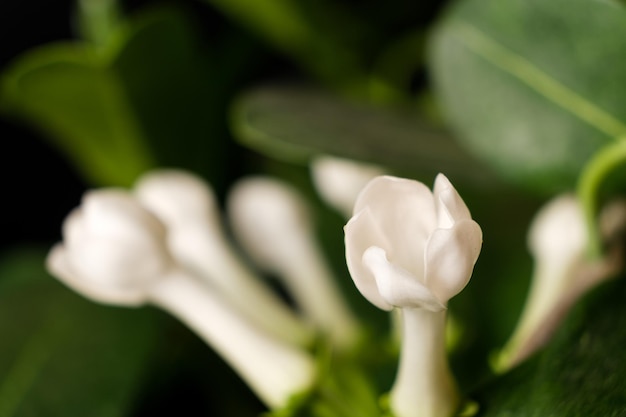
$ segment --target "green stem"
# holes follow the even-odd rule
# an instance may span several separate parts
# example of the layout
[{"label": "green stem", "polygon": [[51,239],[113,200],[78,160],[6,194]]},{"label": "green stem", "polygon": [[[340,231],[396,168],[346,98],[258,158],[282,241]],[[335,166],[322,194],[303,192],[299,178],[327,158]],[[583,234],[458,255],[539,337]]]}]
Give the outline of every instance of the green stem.
[{"label": "green stem", "polygon": [[622,138],[604,147],[593,156],[584,168],[580,175],[577,189],[577,193],[583,209],[588,230],[589,238],[589,255],[592,259],[599,258],[602,253],[602,243],[600,234],[597,225],[596,218],[598,207],[598,195],[601,184],[614,169],[626,161],[626,138]]}]

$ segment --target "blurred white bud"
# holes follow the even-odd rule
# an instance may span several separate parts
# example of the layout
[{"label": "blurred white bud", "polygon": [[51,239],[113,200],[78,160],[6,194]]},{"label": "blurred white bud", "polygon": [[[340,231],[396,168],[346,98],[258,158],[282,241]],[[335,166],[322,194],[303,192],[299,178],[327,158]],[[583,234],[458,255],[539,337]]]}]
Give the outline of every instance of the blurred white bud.
[{"label": "blurred white bud", "polygon": [[167,250],[165,229],[159,220],[130,194],[120,190],[104,190],[89,192],[83,200],[83,205],[68,216],[63,227],[64,242],[56,245],[47,258],[47,269],[71,288],[94,301],[116,305],[138,305],[150,303],[162,308],[180,319],[213,347],[240,375],[268,406],[274,408],[286,406],[290,397],[310,388],[315,378],[314,360],[306,351],[275,337],[252,323],[207,286],[200,282],[172,258]]},{"label": "blurred white bud", "polygon": [[240,181],[233,187],[228,200],[228,212],[234,232],[240,243],[253,260],[263,269],[278,276],[283,282],[305,314],[316,326],[329,334],[338,346],[349,346],[353,344],[358,334],[356,321],[345,304],[336,285],[335,280],[316,242],[310,214],[306,203],[298,191],[281,181],[258,177]]},{"label": "blurred white bud", "polygon": [[140,201],[160,218],[167,227],[169,247],[178,262],[202,276],[235,306],[251,320],[277,336],[289,341],[304,344],[310,342],[311,334],[304,324],[280,299],[249,270],[234,252],[223,230],[220,213],[211,187],[200,178],[188,172],[177,170],[159,170],[144,175],[135,185],[135,193]]},{"label": "blurred white bud", "polygon": [[65,283],[98,302],[129,305],[139,305],[145,301],[145,288],[162,277],[172,265],[172,261],[167,250],[165,242],[165,230],[161,222],[125,191],[113,189],[88,192],[83,199],[82,206],[74,210],[66,219],[63,226],[64,243],[55,246],[48,259],[48,268]]},{"label": "blurred white bud", "polygon": [[313,182],[320,196],[332,207],[341,213],[347,218],[351,217],[354,204],[360,192],[370,180],[377,176],[383,175],[383,169],[377,166],[347,159],[329,156],[322,156],[313,160],[311,164],[311,171]]},{"label": "blurred white bud", "polygon": [[[519,363],[545,344],[574,303],[588,290],[600,282],[609,278],[616,272],[621,257],[610,255],[598,260],[588,259],[587,254],[589,242],[588,230],[580,203],[574,195],[564,194],[554,198],[541,208],[530,225],[528,237],[528,246],[535,263],[530,289],[521,317],[511,337],[496,359],[494,366],[496,370],[502,372]],[[603,236],[607,238],[612,237],[618,229],[623,229],[626,218],[626,207],[621,204],[610,205],[602,212],[600,222]]]}]

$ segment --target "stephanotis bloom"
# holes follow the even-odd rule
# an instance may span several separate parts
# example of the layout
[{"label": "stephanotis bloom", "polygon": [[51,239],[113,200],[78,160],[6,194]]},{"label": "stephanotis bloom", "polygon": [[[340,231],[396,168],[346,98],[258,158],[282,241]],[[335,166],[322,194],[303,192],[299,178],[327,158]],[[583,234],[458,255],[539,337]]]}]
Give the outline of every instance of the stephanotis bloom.
[{"label": "stephanotis bloom", "polygon": [[459,394],[447,364],[445,348],[445,313],[448,300],[461,291],[469,281],[482,244],[482,230],[472,219],[469,210],[453,186],[444,175],[440,174],[436,178],[433,192],[420,182],[388,176],[377,177],[367,184],[358,197],[354,209],[354,214],[345,227],[345,240],[347,265],[356,286],[369,301],[383,310],[401,309],[403,326],[401,356],[397,376],[390,394],[390,410],[398,417],[450,417],[459,405]]},{"label": "stephanotis bloom", "polygon": [[577,300],[592,287],[609,278],[619,271],[621,263],[621,248],[612,247],[614,238],[623,228],[626,221],[626,209],[622,201],[611,202],[601,211],[599,221],[602,236],[607,245],[607,253],[599,259],[591,259],[587,253],[590,240],[582,208],[576,196],[572,194],[562,194],[548,201],[536,214],[529,228],[528,237],[528,248],[534,260],[534,269],[528,296],[519,321],[510,339],[495,359],[494,367],[498,372],[503,372],[523,361],[546,343],[567,313]]},{"label": "stephanotis bloom", "polygon": [[89,192],[84,198],[82,206],[74,210],[65,221],[63,229],[64,242],[56,245],[48,256],[47,265],[49,271],[72,289],[97,302],[115,305],[136,306],[149,303],[164,309],[178,318],[212,346],[240,375],[268,406],[274,408],[285,406],[291,396],[309,388],[314,380],[314,360],[306,351],[275,336],[255,325],[190,271],[179,264],[171,254],[166,241],[166,229],[163,223],[130,194],[121,190],[101,190]]},{"label": "stephanotis bloom", "polygon": [[337,348],[348,348],[354,346],[359,334],[358,322],[345,303],[332,272],[323,255],[315,239],[312,217],[305,200],[296,189],[281,181],[267,177],[253,177],[239,181],[232,189],[228,198],[228,213],[237,240],[259,267],[281,279],[287,289],[308,320],[329,337]]},{"label": "stephanotis bloom", "polygon": [[163,169],[146,173],[137,182],[134,188],[134,194],[144,206],[154,213],[167,227],[167,244],[175,259],[183,265],[196,272],[250,320],[267,331],[289,342],[306,345],[312,338],[311,329],[261,280],[247,267],[234,250],[223,229],[220,210],[210,185],[197,176],[183,170]]}]

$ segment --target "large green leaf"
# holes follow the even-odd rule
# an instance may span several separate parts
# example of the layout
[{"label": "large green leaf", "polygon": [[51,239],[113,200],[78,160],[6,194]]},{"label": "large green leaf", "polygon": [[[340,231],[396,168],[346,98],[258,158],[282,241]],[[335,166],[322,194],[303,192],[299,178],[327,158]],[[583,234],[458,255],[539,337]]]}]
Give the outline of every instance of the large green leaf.
[{"label": "large green leaf", "polygon": [[156,343],[157,329],[152,311],[120,309],[96,305],[71,292],[46,274],[43,268],[44,252],[38,250],[20,251],[5,254],[0,261],[0,331],[3,336],[0,346],[0,415],[4,417],[49,416],[119,417],[125,415],[132,409],[135,395],[143,382]]},{"label": "large green leaf", "polygon": [[565,416],[569,417],[598,416],[626,416],[626,362],[623,357],[626,344],[626,281],[622,277],[603,286],[594,292],[570,314],[569,318],[546,349],[526,363],[482,388],[474,397],[480,405],[480,417],[496,417]]},{"label": "large green leaf", "polygon": [[476,184],[493,184],[493,177],[445,133],[422,122],[416,114],[408,109],[394,109],[383,107],[376,107],[342,100],[332,95],[301,87],[266,87],[248,93],[236,105],[233,112],[233,127],[238,138],[245,144],[272,157],[293,161],[306,162],[314,155],[327,154],[375,163],[418,177],[423,176],[431,180],[437,172],[444,172],[455,181]]},{"label": "large green leaf", "polygon": [[533,187],[551,190],[572,186],[582,166],[599,147],[626,133],[626,61],[622,58],[626,45],[626,10],[623,3],[613,0],[467,0],[457,2],[432,33],[430,52],[431,74],[444,111],[451,125],[468,148],[510,179]]},{"label": "large green leaf", "polygon": [[157,165],[184,167],[212,179],[220,172],[225,136],[224,110],[227,94],[234,78],[240,75],[250,51],[245,44],[236,45],[235,53],[218,55],[211,63],[188,17],[177,9],[166,8],[145,11],[119,25],[106,39],[107,45],[80,42],[51,44],[29,52],[16,60],[3,74],[0,98],[4,110],[38,126],[52,137],[91,182],[101,185],[130,185],[140,173]]},{"label": "large green leaf", "polygon": [[149,150],[118,77],[95,51],[86,44],[66,43],[45,46],[24,56],[5,72],[2,82],[1,99],[5,109],[37,125],[55,139],[56,143],[91,181],[102,184],[129,185],[137,175],[154,165],[154,157]]}]

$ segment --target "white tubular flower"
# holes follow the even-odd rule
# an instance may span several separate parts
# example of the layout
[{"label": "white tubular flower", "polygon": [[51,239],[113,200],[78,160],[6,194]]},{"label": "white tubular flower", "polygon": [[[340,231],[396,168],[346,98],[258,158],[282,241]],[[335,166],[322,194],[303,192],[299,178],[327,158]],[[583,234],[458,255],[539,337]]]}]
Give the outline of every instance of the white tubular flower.
[{"label": "white tubular flower", "polygon": [[263,269],[280,277],[285,285],[305,314],[317,327],[328,333],[338,347],[347,347],[352,345],[358,336],[358,327],[355,320],[343,301],[332,274],[314,239],[314,234],[307,205],[297,191],[286,184],[277,180],[257,177],[241,181],[233,187],[228,200],[228,213],[237,239],[255,262]]},{"label": "white tubular flower", "polygon": [[210,186],[197,176],[180,170],[161,170],[145,174],[136,184],[135,193],[140,201],[155,214],[166,225],[168,232],[168,245],[177,261],[188,268],[197,272],[203,277],[245,315],[267,331],[290,342],[305,344],[311,340],[311,333],[304,323],[290,310],[288,306],[253,274],[236,255],[229,243],[222,228],[220,213]]},{"label": "white tubular flower", "polygon": [[312,179],[317,191],[324,200],[332,207],[348,218],[352,215],[353,207],[359,193],[370,180],[378,176],[383,175],[383,169],[377,166],[358,162],[352,160],[329,156],[319,157],[312,161],[311,168]]},{"label": "white tubular flower", "polygon": [[[530,289],[521,317],[513,334],[497,358],[494,365],[497,371],[505,371],[525,359],[546,343],[558,324],[578,298],[595,284],[610,277],[617,269],[618,260],[610,256],[594,262],[586,257],[589,241],[588,231],[580,203],[574,195],[565,194],[556,197],[548,202],[536,215],[531,224],[528,236],[528,246],[535,263]],[[603,212],[601,218],[603,236],[609,237],[624,226],[624,205],[610,205]]]},{"label": "white tubular flower", "polygon": [[308,389],[312,385],[314,377],[314,363],[312,357],[304,351],[273,337],[250,323],[233,308],[177,265],[167,251],[163,225],[132,196],[122,191],[106,190],[88,193],[82,207],[73,211],[64,224],[64,242],[56,245],[48,256],[47,265],[49,271],[72,289],[97,302],[116,305],[137,305],[151,303],[171,313],[194,330],[218,352],[240,375],[269,407],[283,407],[292,395]]},{"label": "white tubular flower", "polygon": [[445,316],[447,301],[465,287],[469,280],[482,245],[482,230],[472,218],[466,205],[446,177],[439,173],[436,179],[433,193],[420,182],[388,176],[377,177],[363,189],[356,202],[353,216],[345,227],[346,258],[350,273],[357,287],[368,300],[381,309],[390,310],[395,307],[401,308],[403,329],[401,355],[398,373],[390,395],[391,410],[398,417],[451,417],[459,405],[459,395],[447,363],[445,345]]}]

